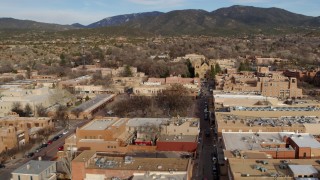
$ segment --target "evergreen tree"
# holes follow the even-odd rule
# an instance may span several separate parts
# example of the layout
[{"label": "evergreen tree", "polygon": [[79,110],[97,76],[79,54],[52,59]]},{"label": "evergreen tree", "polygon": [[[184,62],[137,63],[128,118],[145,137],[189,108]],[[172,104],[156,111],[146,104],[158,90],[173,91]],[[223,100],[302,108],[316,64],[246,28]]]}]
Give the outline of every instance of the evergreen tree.
[{"label": "evergreen tree", "polygon": [[126,65],[123,72],[122,71],[122,76],[125,77],[132,77],[133,75],[131,69],[132,68],[128,65]]},{"label": "evergreen tree", "polygon": [[219,64],[217,62],[215,65],[215,73],[217,74],[221,72],[221,68]]}]

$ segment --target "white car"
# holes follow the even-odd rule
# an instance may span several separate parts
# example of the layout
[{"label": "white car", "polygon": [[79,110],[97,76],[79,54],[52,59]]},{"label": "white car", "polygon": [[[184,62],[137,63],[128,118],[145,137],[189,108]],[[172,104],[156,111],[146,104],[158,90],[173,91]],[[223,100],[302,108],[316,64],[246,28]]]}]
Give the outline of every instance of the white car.
[{"label": "white car", "polygon": [[62,134],[64,135],[68,133],[69,131],[68,130],[64,130]]},{"label": "white car", "polygon": [[215,158],[217,157],[214,157],[212,158],[213,164],[216,164],[217,159]]}]

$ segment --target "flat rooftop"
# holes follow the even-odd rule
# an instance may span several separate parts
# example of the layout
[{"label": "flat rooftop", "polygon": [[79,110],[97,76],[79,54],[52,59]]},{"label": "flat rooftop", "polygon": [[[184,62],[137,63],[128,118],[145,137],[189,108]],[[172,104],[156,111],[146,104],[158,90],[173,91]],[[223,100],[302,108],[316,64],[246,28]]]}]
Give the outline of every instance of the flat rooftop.
[{"label": "flat rooftop", "polygon": [[[264,113],[257,112],[257,116],[252,116],[246,115],[248,116],[240,115],[236,115],[231,112],[232,113],[228,113],[218,112],[216,114],[215,112],[217,122],[219,122],[224,121],[227,125],[229,121],[231,125],[237,123],[241,122],[244,126],[256,127],[254,126],[269,126],[273,127],[288,126],[298,125],[309,124],[320,124],[320,118],[317,116],[279,116],[281,117],[264,116],[263,117]],[[259,118],[259,114],[261,115]]]},{"label": "flat rooftop", "polygon": [[158,140],[158,141],[167,142],[197,142],[197,135],[161,135],[159,139]]},{"label": "flat rooftop", "polygon": [[[244,132],[241,133],[237,132],[223,132],[222,135],[223,140],[225,147],[226,150],[272,150],[272,148],[265,148],[260,145],[263,144],[285,144],[285,142],[283,142],[283,138],[285,135],[289,137],[293,132],[259,132],[260,133]],[[292,148],[278,148],[279,151],[292,150]]]},{"label": "flat rooftop", "polygon": [[[37,175],[44,171],[45,170],[49,167],[57,163],[54,161],[42,161],[30,160],[30,161],[21,166],[12,172],[12,174],[24,174],[33,175]],[[30,165],[30,167],[28,170],[27,165]]]},{"label": "flat rooftop", "polygon": [[277,106],[277,107],[270,106],[258,107],[253,107],[239,106],[235,106],[230,108],[232,109],[230,110],[235,111],[320,111],[320,108],[315,106],[299,107],[296,106],[292,107],[281,107]]},{"label": "flat rooftop", "polygon": [[301,175],[305,175],[318,174],[318,171],[311,165],[288,165],[291,171],[295,174]]},{"label": "flat rooftop", "polygon": [[80,154],[74,159],[71,161],[80,162],[85,162],[92,158],[96,153],[96,151],[86,150],[84,151]]},{"label": "flat rooftop", "polygon": [[92,163],[91,162],[88,168],[99,168],[119,170],[131,170],[152,171],[187,171],[188,167],[189,159],[173,158],[141,158],[129,156],[123,157],[98,156],[97,156]]},{"label": "flat rooftop", "polygon": [[131,127],[135,127],[151,125],[159,126],[160,124],[170,121],[170,118],[131,118],[133,119],[129,119],[127,123],[127,126]]},{"label": "flat rooftop", "polygon": [[146,172],[147,173],[134,173],[132,179],[130,180],[149,180],[160,179],[177,180],[182,180],[187,179],[187,172],[154,172],[150,173]]},{"label": "flat rooftop", "polygon": [[290,136],[291,139],[300,147],[307,147],[316,148],[320,148],[320,143],[311,135],[307,133],[298,133],[300,134],[295,134]]},{"label": "flat rooftop", "polygon": [[85,130],[105,130],[111,126],[119,120],[116,118],[107,118],[105,119],[97,119],[92,121],[88,123],[80,129]]},{"label": "flat rooftop", "polygon": [[53,119],[49,117],[23,117],[9,116],[5,116],[7,117],[2,117],[1,116],[0,121],[47,121]]},{"label": "flat rooftop", "polygon": [[[315,159],[292,159],[288,160],[278,159],[262,159],[269,163],[265,164],[258,163],[257,164],[256,159],[242,159],[230,158],[229,160],[228,158],[229,164],[229,166],[236,179],[246,180],[249,179],[262,179],[265,177],[269,177],[269,179],[285,179],[285,175],[286,176],[290,179],[292,179],[288,177],[293,177],[292,173],[290,171],[290,166],[293,165],[304,165],[311,166],[317,170],[318,171],[320,171],[320,164],[316,162],[315,163]],[[266,169],[266,172],[263,172],[257,168],[261,167]],[[288,164],[283,166],[281,164]],[[280,164],[282,167],[284,168],[280,168]]]}]

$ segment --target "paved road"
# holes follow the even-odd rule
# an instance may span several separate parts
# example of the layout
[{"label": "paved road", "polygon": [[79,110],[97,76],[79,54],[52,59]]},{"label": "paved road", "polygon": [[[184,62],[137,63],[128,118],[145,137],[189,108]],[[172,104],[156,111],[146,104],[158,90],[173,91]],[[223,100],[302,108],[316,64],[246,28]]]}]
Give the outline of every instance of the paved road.
[{"label": "paved road", "polygon": [[[212,120],[210,123],[209,117],[209,113],[206,114],[208,114],[208,118],[206,121],[205,117],[205,113],[204,110],[207,105],[209,111],[211,107],[212,97],[211,93],[212,94],[209,90],[210,88],[207,83],[202,86],[202,89],[201,98],[198,99],[197,102],[198,113],[196,114],[200,119],[200,133],[199,137],[201,138],[201,143],[199,143],[198,148],[198,159],[196,159],[196,164],[195,169],[195,173],[193,179],[201,180],[204,179],[210,180],[215,179],[217,179],[217,177],[213,172],[213,168],[214,164],[213,163],[212,158],[214,155],[214,149],[215,143],[214,138],[215,140],[215,135],[210,127],[212,123]],[[206,136],[206,131],[210,132],[210,136],[208,133]]]},{"label": "paved road", "polygon": [[[25,157],[17,159],[9,163],[8,163],[6,168],[0,170],[0,180],[10,180],[11,176],[11,172],[22,165],[33,159],[37,161],[40,156],[43,160],[50,160],[55,158],[58,151],[58,147],[62,146],[64,143],[66,137],[75,132],[75,129],[82,126],[90,120],[70,120],[70,127],[69,132],[60,138],[56,141],[53,141],[53,143],[49,145],[45,148],[40,151],[41,152],[35,153],[34,157],[29,158],[25,158]],[[53,137],[63,132],[61,131],[59,132],[58,132],[54,135],[51,136]],[[34,147],[38,147],[38,145]]]}]

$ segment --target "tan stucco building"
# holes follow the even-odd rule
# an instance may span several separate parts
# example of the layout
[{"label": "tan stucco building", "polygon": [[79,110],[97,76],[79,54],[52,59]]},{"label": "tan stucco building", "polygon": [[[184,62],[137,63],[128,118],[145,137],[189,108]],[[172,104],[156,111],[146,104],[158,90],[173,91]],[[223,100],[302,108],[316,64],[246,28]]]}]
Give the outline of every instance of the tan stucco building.
[{"label": "tan stucco building", "polygon": [[9,116],[5,116],[7,117],[0,118],[0,152],[4,151],[5,150],[11,149],[15,147],[22,146],[29,142],[30,138],[37,136],[37,132],[42,129],[52,129],[54,128],[54,124],[52,120],[52,118],[46,117],[25,117]]}]

